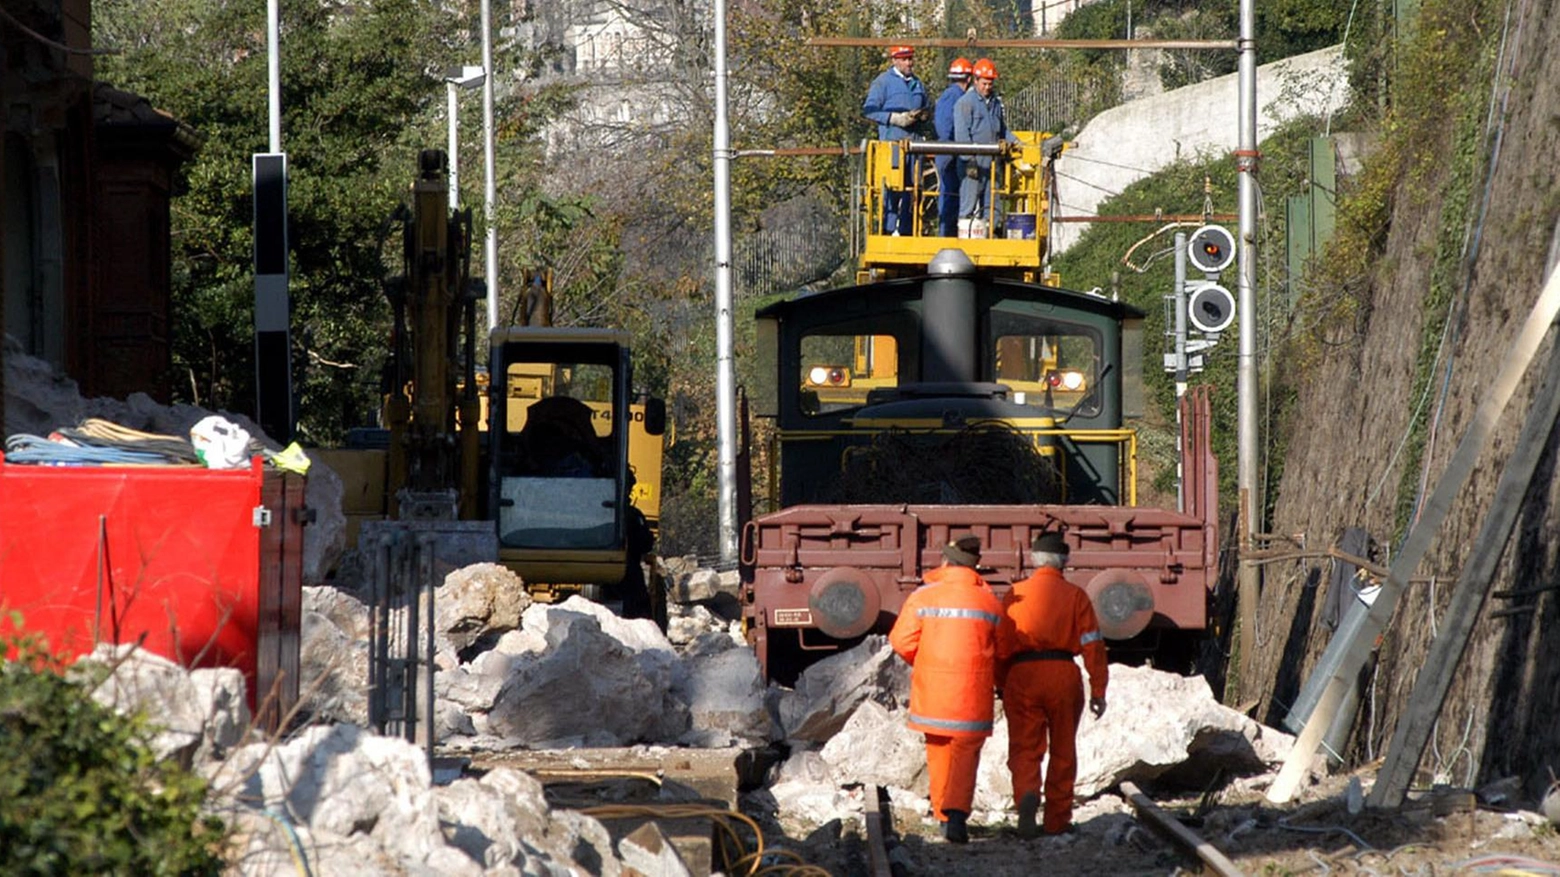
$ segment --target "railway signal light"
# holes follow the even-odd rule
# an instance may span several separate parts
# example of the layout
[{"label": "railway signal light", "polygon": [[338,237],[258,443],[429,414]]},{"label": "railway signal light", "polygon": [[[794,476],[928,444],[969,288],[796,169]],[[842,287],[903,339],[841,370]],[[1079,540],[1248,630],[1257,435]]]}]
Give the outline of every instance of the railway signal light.
[{"label": "railway signal light", "polygon": [[1216,276],[1233,262],[1235,255],[1235,242],[1230,232],[1221,226],[1213,225],[1206,225],[1194,232],[1189,242],[1189,256],[1192,264],[1210,278]]},{"label": "railway signal light", "polygon": [[1235,318],[1235,299],[1227,289],[1215,283],[1206,283],[1199,285],[1188,284],[1189,297],[1187,301],[1188,319],[1196,329],[1207,335],[1216,335],[1227,329]]}]

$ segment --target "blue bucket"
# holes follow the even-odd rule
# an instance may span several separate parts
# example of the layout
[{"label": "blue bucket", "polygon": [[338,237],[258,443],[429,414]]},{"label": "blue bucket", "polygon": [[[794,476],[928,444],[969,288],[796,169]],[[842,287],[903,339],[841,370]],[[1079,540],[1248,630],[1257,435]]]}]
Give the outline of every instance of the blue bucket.
[{"label": "blue bucket", "polygon": [[1036,238],[1037,220],[1035,214],[1008,214],[1005,220],[1005,237],[1009,239],[1032,239]]}]

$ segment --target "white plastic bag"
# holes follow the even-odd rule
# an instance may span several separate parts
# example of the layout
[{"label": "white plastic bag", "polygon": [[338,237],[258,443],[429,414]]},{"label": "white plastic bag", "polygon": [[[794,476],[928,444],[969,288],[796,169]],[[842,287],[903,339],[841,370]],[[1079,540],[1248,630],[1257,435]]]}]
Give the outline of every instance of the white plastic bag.
[{"label": "white plastic bag", "polygon": [[249,464],[248,448],[251,438],[250,434],[240,426],[218,415],[211,415],[201,420],[190,428],[190,437],[197,456],[209,469],[232,469],[243,468]]}]

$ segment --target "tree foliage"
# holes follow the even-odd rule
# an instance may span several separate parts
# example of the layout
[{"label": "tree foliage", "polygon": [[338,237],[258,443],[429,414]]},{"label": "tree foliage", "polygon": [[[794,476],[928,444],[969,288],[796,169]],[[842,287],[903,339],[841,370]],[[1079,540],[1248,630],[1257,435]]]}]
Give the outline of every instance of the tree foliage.
[{"label": "tree foliage", "polygon": [[[220,821],[202,813],[205,782],[172,762],[158,762],[148,744],[151,732],[144,717],[124,717],[92,700],[89,691],[101,675],[73,669],[69,678],[63,664],[36,635],[12,634],[0,638],[0,648],[11,655],[0,667],[0,815],[0,872],[11,875],[198,875],[222,873],[225,829]],[[22,620],[13,613],[8,626],[19,630]]]},{"label": "tree foliage", "polygon": [[[390,322],[381,281],[399,268],[382,245],[386,217],[407,197],[420,149],[445,146],[441,71],[469,53],[471,21],[425,0],[389,0],[348,6],[288,0],[280,4],[282,145],[289,161],[288,234],[294,375],[300,438],[322,444],[339,438],[346,427],[373,421]],[[230,4],[192,0],[99,0],[93,9],[96,40],[120,51],[99,61],[98,77],[144,96],[196,130],[205,142],[182,176],[183,192],[173,201],[174,358],[182,400],[213,408],[251,411],[254,398],[251,155],[268,150],[266,10],[264,4]],[[544,100],[507,116],[514,131],[533,133],[553,107]],[[528,185],[531,169],[506,161],[507,180]],[[472,113],[466,113],[466,143],[478,143]],[[510,70],[524,65],[505,57]]]}]

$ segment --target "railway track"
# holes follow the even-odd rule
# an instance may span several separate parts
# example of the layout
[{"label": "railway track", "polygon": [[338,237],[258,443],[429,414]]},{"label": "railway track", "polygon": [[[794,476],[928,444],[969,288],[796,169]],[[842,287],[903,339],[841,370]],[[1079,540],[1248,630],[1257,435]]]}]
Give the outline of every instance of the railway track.
[{"label": "railway track", "polygon": [[1182,851],[1197,858],[1211,871],[1221,877],[1243,877],[1243,872],[1218,849],[1181,823],[1173,815],[1159,807],[1133,783],[1123,782],[1120,787],[1122,795],[1131,803],[1140,820],[1146,823],[1159,835],[1169,841]]}]

